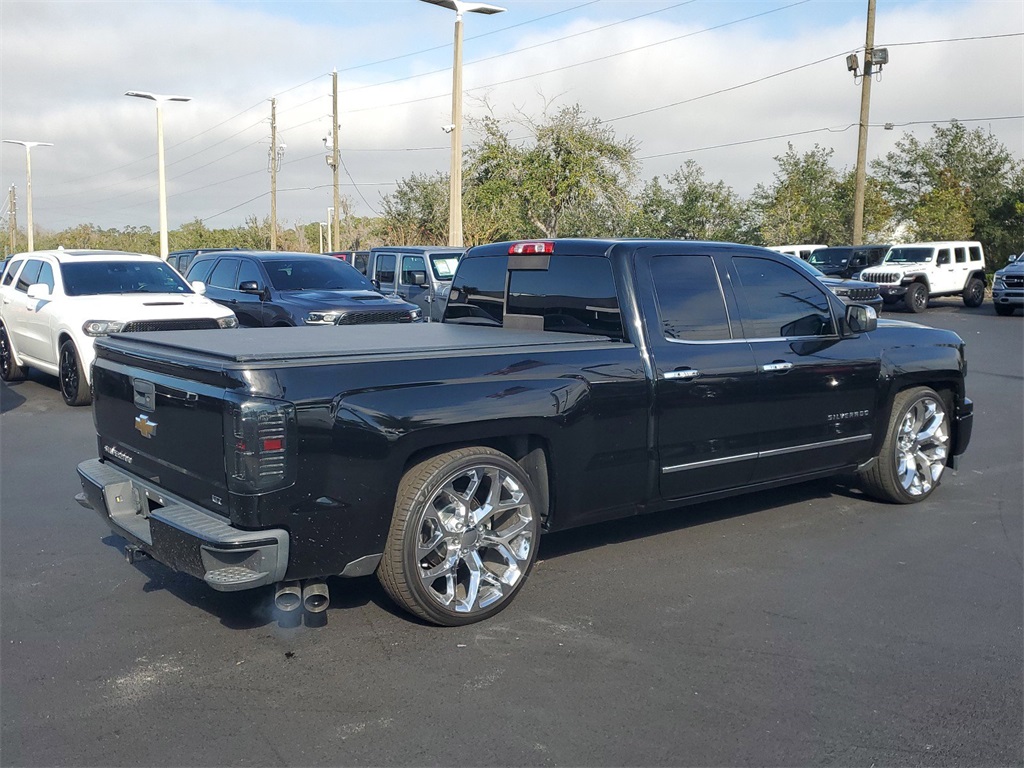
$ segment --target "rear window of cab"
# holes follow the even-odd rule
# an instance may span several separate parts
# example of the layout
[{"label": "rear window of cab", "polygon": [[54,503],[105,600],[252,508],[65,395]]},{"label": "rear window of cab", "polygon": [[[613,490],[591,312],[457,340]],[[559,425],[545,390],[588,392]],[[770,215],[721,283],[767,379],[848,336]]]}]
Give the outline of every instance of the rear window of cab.
[{"label": "rear window of cab", "polygon": [[508,257],[504,255],[464,257],[458,267],[443,320],[449,322],[501,326],[506,313],[543,317],[543,330],[601,335],[623,340],[624,335],[611,263],[605,257],[551,254],[547,269],[508,269]]}]

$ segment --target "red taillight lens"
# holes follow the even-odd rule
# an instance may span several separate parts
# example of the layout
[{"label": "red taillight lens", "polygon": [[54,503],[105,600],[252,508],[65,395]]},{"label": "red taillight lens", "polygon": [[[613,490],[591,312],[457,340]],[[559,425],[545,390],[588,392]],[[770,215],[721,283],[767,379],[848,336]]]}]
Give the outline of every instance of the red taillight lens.
[{"label": "red taillight lens", "polygon": [[533,241],[531,242],[523,242],[515,243],[511,245],[508,252],[510,255],[517,254],[552,254],[554,251],[554,243],[550,241]]},{"label": "red taillight lens", "polygon": [[228,486],[232,492],[243,494],[257,494],[286,488],[295,482],[297,445],[295,408],[291,403],[250,397],[240,402],[230,402],[225,415],[225,440],[228,451],[225,457]]}]

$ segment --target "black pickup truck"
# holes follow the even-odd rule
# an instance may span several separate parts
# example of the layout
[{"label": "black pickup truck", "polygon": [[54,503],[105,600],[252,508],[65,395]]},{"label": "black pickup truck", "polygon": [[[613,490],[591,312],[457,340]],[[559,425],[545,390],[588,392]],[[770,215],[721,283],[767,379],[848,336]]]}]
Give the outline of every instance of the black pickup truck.
[{"label": "black pickup truck", "polygon": [[143,333],[99,338],[93,378],[99,457],[79,464],[83,503],[128,541],[128,556],[146,555],[225,591],[273,585],[279,609],[323,610],[329,601],[325,577],[376,575],[397,603],[427,621],[451,626],[486,619],[507,606],[531,572],[542,533],[825,476],[856,473],[868,494],[894,504],[927,499],[970,441],[973,405],[964,392],[964,343],[954,333],[875,317],[872,308],[845,305],[791,258],[764,249],[721,243],[638,240],[556,240],[486,245],[471,249],[458,266],[442,323],[406,326]]}]

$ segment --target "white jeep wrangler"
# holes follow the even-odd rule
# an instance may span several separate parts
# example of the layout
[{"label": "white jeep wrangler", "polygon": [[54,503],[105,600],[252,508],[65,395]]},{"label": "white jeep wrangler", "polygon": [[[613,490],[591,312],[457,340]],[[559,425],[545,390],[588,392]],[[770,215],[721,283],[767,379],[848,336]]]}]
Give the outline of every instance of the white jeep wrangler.
[{"label": "white jeep wrangler", "polygon": [[967,307],[979,307],[984,301],[986,281],[984,251],[978,241],[943,241],[939,242],[924,242],[893,246],[879,265],[862,271],[858,279],[879,284],[881,293],[886,304],[893,304],[902,301],[908,310],[915,313],[925,310],[931,297],[960,296]]}]

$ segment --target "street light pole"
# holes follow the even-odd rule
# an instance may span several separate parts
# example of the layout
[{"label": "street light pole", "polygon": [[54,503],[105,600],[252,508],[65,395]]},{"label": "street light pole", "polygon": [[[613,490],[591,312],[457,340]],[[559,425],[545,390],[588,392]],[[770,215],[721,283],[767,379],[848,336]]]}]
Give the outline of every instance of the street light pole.
[{"label": "street light pole", "polygon": [[449,246],[463,247],[462,192],[462,145],[461,138],[462,116],[462,16],[465,11],[486,14],[494,14],[504,12],[505,8],[485,3],[467,2],[460,0],[420,0],[428,3],[440,6],[456,11],[454,38],[452,104],[451,125],[445,130],[450,130],[451,138],[449,219]]},{"label": "street light pole", "polygon": [[164,95],[138,91],[127,91],[126,96],[137,97],[156,101],[158,158],[159,227],[160,245],[160,257],[166,261],[169,255],[167,224],[166,189],[164,147],[162,112],[161,105],[166,102],[186,102],[191,101],[191,97]]},{"label": "street light pole", "polygon": [[15,140],[3,140],[4,143],[18,144],[24,147],[26,152],[26,208],[27,230],[27,248],[29,252],[34,251],[33,213],[32,196],[31,163],[31,148],[38,146],[53,146],[53,143]]}]

